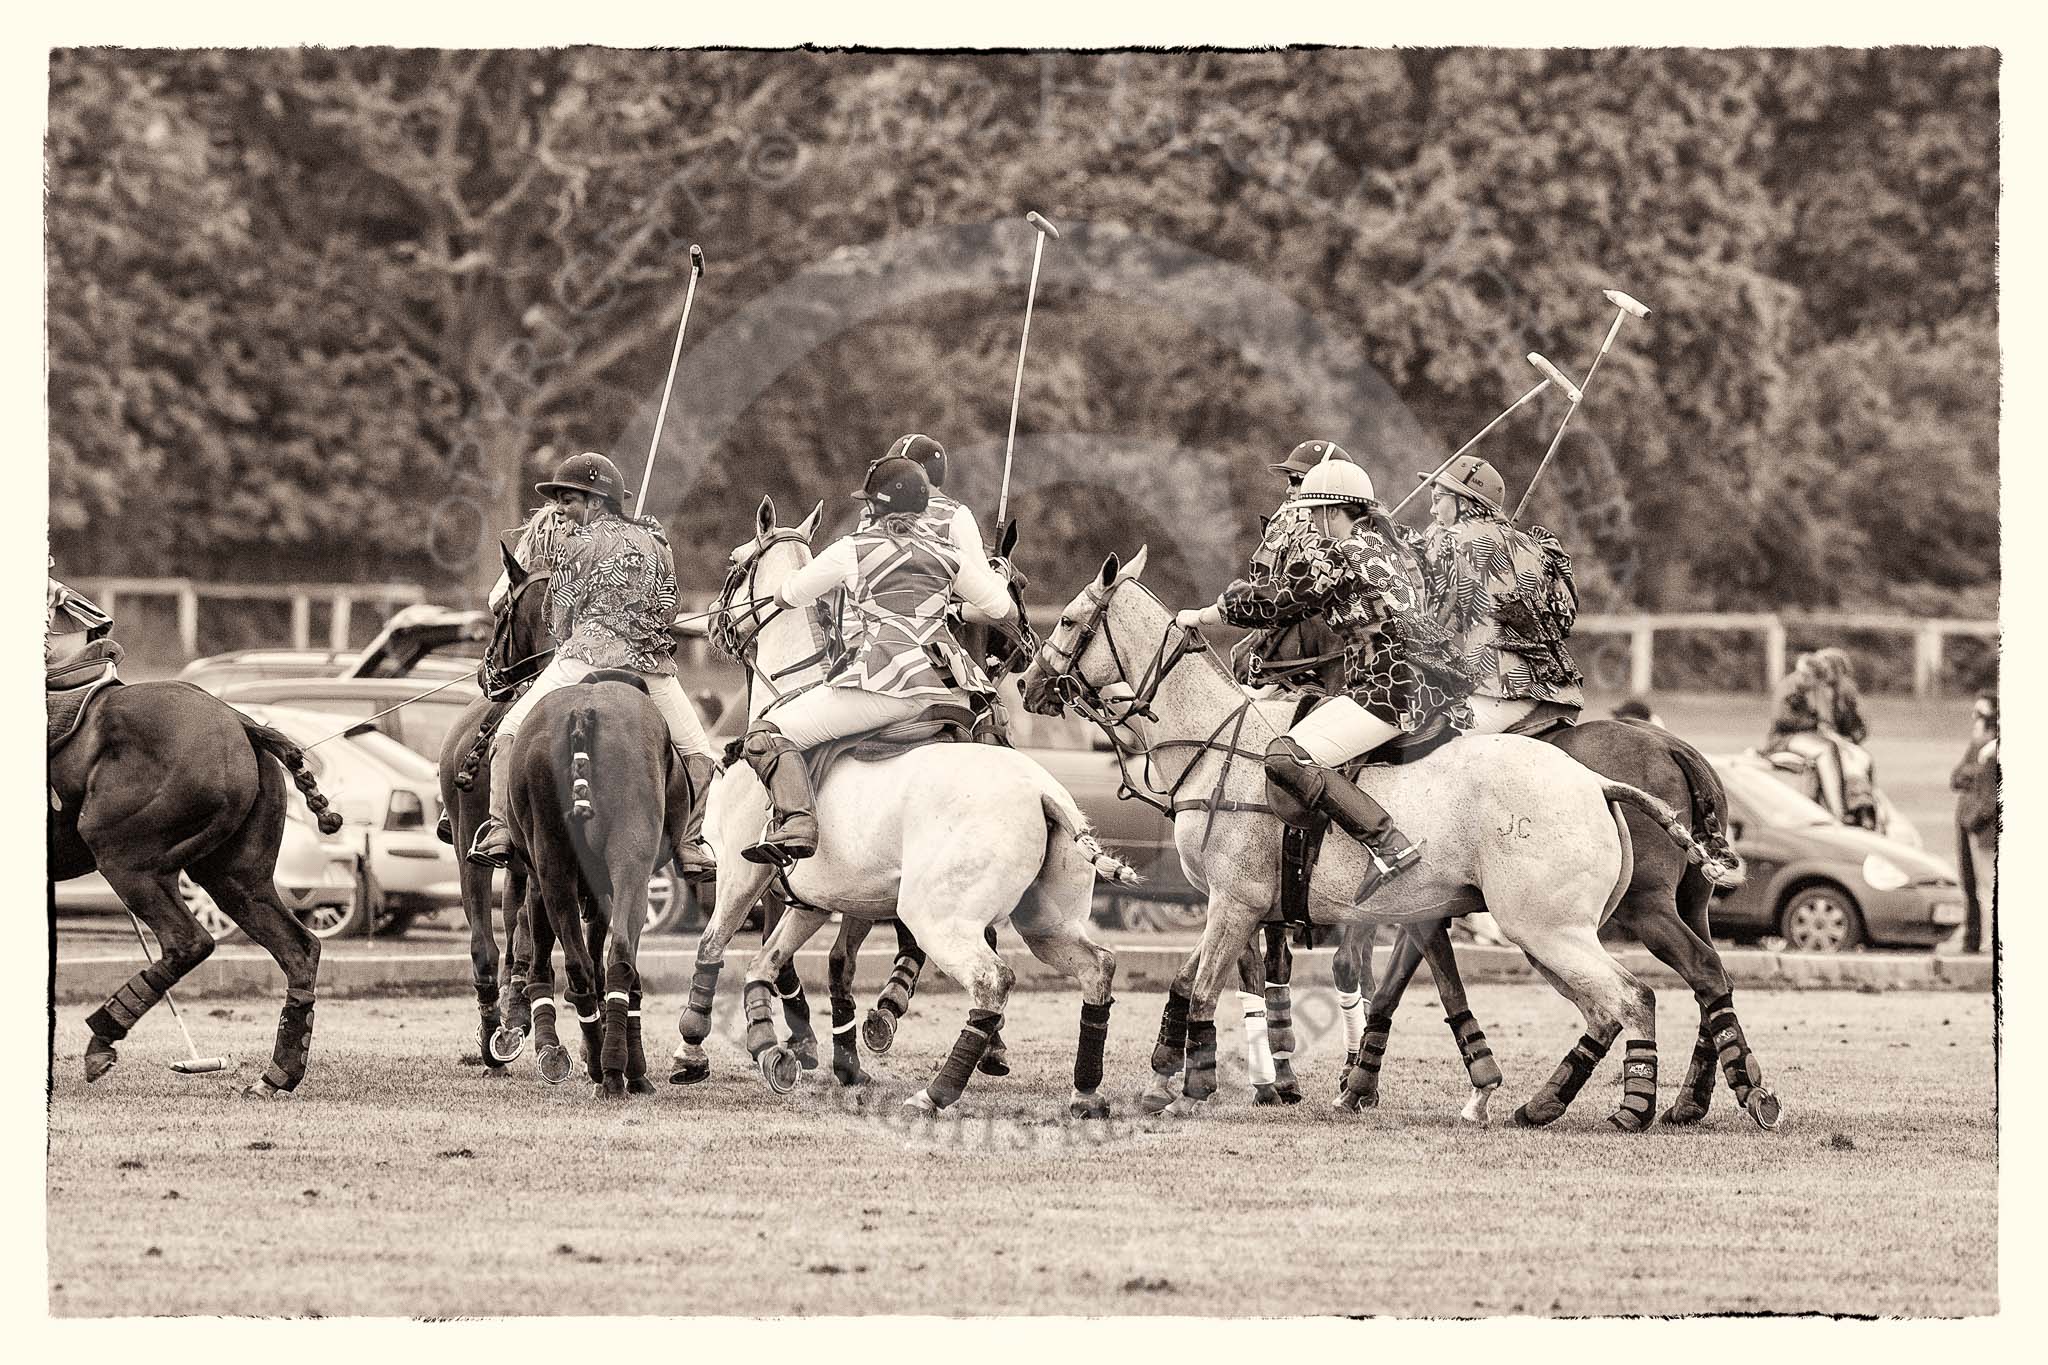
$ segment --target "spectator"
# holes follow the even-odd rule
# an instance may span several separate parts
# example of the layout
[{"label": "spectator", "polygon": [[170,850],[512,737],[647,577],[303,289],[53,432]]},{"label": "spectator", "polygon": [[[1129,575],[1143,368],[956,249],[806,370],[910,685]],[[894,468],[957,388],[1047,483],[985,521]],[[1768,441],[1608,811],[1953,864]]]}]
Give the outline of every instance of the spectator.
[{"label": "spectator", "polygon": [[1985,952],[1996,914],[1996,864],[1999,821],[1999,711],[1996,691],[1979,693],[1973,712],[1972,734],[1966,751],[1951,775],[1951,785],[1958,793],[1956,818],[1958,860],[1968,908],[1963,937],[1964,952]]},{"label": "spectator", "polygon": [[1642,721],[1663,728],[1667,728],[1658,716],[1653,712],[1645,701],[1639,698],[1629,698],[1612,709],[1611,715],[1616,719]]}]

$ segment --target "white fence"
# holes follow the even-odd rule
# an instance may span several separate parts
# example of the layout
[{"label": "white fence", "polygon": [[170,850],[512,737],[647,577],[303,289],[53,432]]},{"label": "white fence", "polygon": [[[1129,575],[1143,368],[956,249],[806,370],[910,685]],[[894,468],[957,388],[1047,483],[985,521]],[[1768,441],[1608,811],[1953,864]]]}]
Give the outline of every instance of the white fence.
[{"label": "white fence", "polygon": [[257,585],[209,583],[182,578],[79,578],[69,583],[119,622],[122,599],[167,597],[175,602],[180,646],[188,657],[198,656],[201,603],[209,601],[284,602],[290,605],[290,642],[293,648],[312,648],[313,603],[320,600],[327,607],[328,647],[338,651],[349,650],[354,606],[358,601],[374,605],[382,619],[401,606],[425,601],[425,591],[418,583]]}]

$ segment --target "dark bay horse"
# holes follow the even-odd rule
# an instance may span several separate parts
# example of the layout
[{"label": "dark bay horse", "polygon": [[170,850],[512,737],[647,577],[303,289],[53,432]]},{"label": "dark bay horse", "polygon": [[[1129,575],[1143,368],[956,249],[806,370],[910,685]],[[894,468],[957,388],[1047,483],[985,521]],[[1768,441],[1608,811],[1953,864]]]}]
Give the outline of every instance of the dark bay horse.
[{"label": "dark bay horse", "polygon": [[299,747],[187,682],[163,681],[111,686],[93,701],[79,729],[49,756],[48,783],[58,808],[48,818],[49,880],[56,882],[99,870],[127,908],[155,932],[161,959],[137,974],[87,1019],[92,1036],[83,1061],[88,1083],[105,1075],[117,1061],[116,1046],[161,996],[213,952],[213,939],[186,908],[176,886],[180,872],[187,873],[243,932],[272,956],[286,976],[286,992],[269,1067],[244,1093],[263,1098],[289,1098],[304,1078],[312,1031],[320,943],[278,899],[273,880],[286,811],[285,777],[288,773],[326,834],[343,824],[322,795]]},{"label": "dark bay horse", "polygon": [[[1700,1030],[1678,1098],[1661,1118],[1668,1124],[1692,1124],[1704,1118],[1712,1099],[1717,1061],[1737,1101],[1760,1127],[1775,1127],[1781,1111],[1734,1013],[1731,982],[1711,937],[1709,910],[1714,883],[1636,809],[1624,810],[1634,845],[1633,876],[1612,918],[1687,983],[1700,1007]],[[1452,1032],[1478,1099],[1501,1083],[1500,1071],[1467,1002],[1445,921],[1402,928],[1387,976],[1374,988],[1372,966],[1373,929],[1367,925],[1344,926],[1332,967],[1341,998],[1355,992],[1371,995],[1362,1038],[1341,1085],[1342,1103],[1354,1109],[1377,1104],[1379,1071],[1397,1005],[1422,958],[1427,958]],[[1603,777],[1641,788],[1689,817],[1699,839],[1724,845],[1727,795],[1705,756],[1670,732],[1639,721],[1594,720],[1557,728],[1539,736]],[[1325,694],[1334,681],[1337,641],[1319,620],[1305,623],[1273,641],[1262,679]],[[1524,1121],[1552,1122],[1583,1084],[1584,1075],[1563,1070]],[[1269,998],[1276,971],[1283,1001],[1287,974],[1284,944],[1277,952],[1268,942]]]}]

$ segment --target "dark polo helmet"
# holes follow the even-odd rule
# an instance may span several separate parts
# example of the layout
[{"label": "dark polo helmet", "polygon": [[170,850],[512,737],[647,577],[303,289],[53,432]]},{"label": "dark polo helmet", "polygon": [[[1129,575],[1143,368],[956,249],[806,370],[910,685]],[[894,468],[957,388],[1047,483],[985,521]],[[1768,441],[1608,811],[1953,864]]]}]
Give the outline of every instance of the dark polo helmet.
[{"label": "dark polo helmet", "polygon": [[868,502],[876,517],[898,514],[919,515],[928,509],[930,498],[930,483],[923,469],[913,458],[889,454],[871,463],[862,489],[853,495]]},{"label": "dark polo helmet", "polygon": [[1432,479],[1432,471],[1418,471],[1418,478],[1424,482],[1433,482],[1449,491],[1475,498],[1497,514],[1504,510],[1505,488],[1503,479],[1490,463],[1476,456],[1464,455],[1453,461]]},{"label": "dark polo helmet", "polygon": [[891,447],[886,458],[894,457],[907,458],[917,462],[926,474],[930,484],[934,486],[944,485],[947,469],[947,455],[941,443],[923,433],[912,433],[899,438]]},{"label": "dark polo helmet", "polygon": [[1296,475],[1304,475],[1327,457],[1350,463],[1356,463],[1355,459],[1338,444],[1325,440],[1304,441],[1295,447],[1285,462],[1268,465],[1273,471]]},{"label": "dark polo helmet", "polygon": [[634,495],[624,487],[622,476],[616,466],[609,458],[594,452],[586,452],[571,457],[559,464],[554,479],[535,485],[536,492],[550,497],[562,490],[580,491],[608,498],[621,506]]}]

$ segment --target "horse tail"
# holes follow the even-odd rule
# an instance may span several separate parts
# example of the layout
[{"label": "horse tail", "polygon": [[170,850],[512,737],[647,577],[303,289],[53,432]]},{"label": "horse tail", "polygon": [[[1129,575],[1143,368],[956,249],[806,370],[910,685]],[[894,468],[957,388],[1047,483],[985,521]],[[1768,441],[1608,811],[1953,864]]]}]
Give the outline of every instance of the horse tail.
[{"label": "horse tail", "polygon": [[322,834],[334,834],[342,828],[343,819],[319,790],[314,776],[307,764],[303,750],[280,732],[243,717],[241,724],[253,747],[260,753],[267,753],[279,762],[303,796]]},{"label": "horse tail", "polygon": [[1711,852],[1694,839],[1692,832],[1672,808],[1653,795],[1627,784],[1603,779],[1601,785],[1605,800],[1632,806],[1654,821],[1685,854],[1688,861],[1700,867],[1704,875],[1716,885],[1740,885],[1742,872],[1740,860],[1731,851],[1724,857]]},{"label": "horse tail", "polygon": [[1670,756],[1685,778],[1690,793],[1694,832],[1709,857],[1709,863],[1702,865],[1704,873],[1715,886],[1730,889],[1740,886],[1746,879],[1746,871],[1725,834],[1726,793],[1723,785],[1706,759],[1690,744],[1673,736],[1668,745]]},{"label": "horse tail", "polygon": [[1071,838],[1099,876],[1111,881],[1128,885],[1137,884],[1142,879],[1135,870],[1106,850],[1095,836],[1086,818],[1067,791],[1055,781],[1047,780],[1041,793],[1041,804],[1049,826]]},{"label": "horse tail", "polygon": [[568,725],[570,794],[571,798],[569,817],[590,836],[589,826],[595,814],[591,799],[591,752],[594,747],[597,718],[593,706],[579,705],[572,709]]}]

